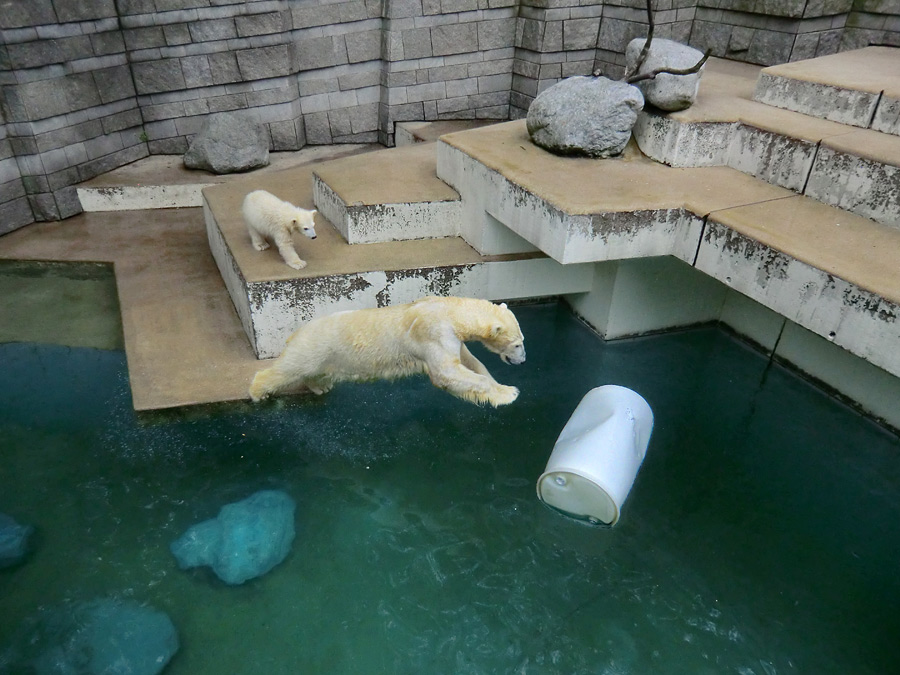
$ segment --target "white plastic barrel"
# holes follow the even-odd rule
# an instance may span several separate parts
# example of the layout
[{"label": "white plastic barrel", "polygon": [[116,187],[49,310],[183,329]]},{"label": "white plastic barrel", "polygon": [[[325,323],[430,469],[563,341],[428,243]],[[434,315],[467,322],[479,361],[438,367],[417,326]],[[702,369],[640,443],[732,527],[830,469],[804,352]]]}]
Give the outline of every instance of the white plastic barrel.
[{"label": "white plastic barrel", "polygon": [[644,458],[653,428],[653,413],[648,403],[633,390],[618,385],[605,385],[591,390],[581,400],[557,440],[544,471],[537,483],[537,496],[548,505],[570,516],[596,523],[615,525]]}]

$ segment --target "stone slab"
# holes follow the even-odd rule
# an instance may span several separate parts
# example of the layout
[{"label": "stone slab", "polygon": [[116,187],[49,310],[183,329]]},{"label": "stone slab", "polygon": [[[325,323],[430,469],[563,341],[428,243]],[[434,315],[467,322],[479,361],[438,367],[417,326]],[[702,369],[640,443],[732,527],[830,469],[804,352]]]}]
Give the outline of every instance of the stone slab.
[{"label": "stone slab", "polygon": [[[858,148],[853,142],[832,143],[828,141],[823,143],[819,149],[810,173],[805,193],[815,199],[873,220],[879,223],[900,229],[900,166],[875,161],[857,156]],[[894,161],[900,161],[900,152],[898,152]],[[838,137],[843,141],[848,137]]]},{"label": "stone slab", "polygon": [[[699,234],[698,220],[711,211],[749,203],[786,198],[790,193],[725,167],[674,169],[645,158],[633,145],[622,158],[604,160],[560,157],[531,144],[523,120],[442,137],[438,150],[438,174],[458,189],[465,203],[472,201],[506,228],[563,264],[671,254],[692,263]],[[474,223],[466,216],[462,235],[483,253],[505,253],[503,240],[492,241],[482,230],[492,224]]]},{"label": "stone slab", "polygon": [[898,223],[898,207],[891,191],[896,191],[896,166],[900,161],[900,139],[872,130],[863,130],[762,104],[745,98],[753,69],[724,67],[719,59],[710,64],[709,79],[703,78],[697,103],[687,110],[666,115],[646,111],[640,114],[634,133],[641,150],[653,159],[677,167],[725,165],[796,192],[805,194],[885,224]]},{"label": "stone slab", "polygon": [[[900,49],[889,47],[867,47],[860,49],[766,68],[762,70],[754,96],[755,100],[771,105],[854,126],[869,128],[883,97],[887,107],[900,98]],[[894,133],[892,125],[883,126],[880,130]]]},{"label": "stone slab", "polygon": [[386,151],[369,153],[365,162],[361,163],[351,158],[340,159],[318,165],[313,175],[314,200],[316,207],[338,230],[347,242],[353,244],[458,236],[460,211],[458,194],[435,175],[436,158],[434,144],[418,144]]},{"label": "stone slab", "polygon": [[783,201],[762,203],[711,213],[698,252],[696,267],[794,322],[895,375],[900,375],[900,324],[896,321],[900,310],[900,275],[897,271],[895,253],[900,245],[900,232],[799,196]]}]

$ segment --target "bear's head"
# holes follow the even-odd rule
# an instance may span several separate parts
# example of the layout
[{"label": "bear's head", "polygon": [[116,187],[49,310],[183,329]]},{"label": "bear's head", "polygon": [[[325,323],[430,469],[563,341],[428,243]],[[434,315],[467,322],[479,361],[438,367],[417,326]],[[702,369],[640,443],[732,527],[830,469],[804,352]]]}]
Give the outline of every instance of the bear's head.
[{"label": "bear's head", "polygon": [[482,341],[486,348],[499,355],[504,362],[514,365],[518,365],[525,362],[526,356],[524,345],[524,337],[515,317],[504,302],[499,305],[493,305],[495,309],[494,315],[488,336]]},{"label": "bear's head", "polygon": [[317,210],[309,210],[297,207],[295,214],[290,223],[289,230],[300,232],[311,239],[316,239],[314,216]]}]

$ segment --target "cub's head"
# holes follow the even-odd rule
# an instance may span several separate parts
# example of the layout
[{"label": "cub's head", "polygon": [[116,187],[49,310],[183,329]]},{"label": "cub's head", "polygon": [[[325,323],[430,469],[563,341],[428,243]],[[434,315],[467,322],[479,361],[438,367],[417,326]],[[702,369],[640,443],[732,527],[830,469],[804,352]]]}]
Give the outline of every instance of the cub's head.
[{"label": "cub's head", "polygon": [[512,312],[507,308],[506,303],[498,305],[493,305],[494,309],[491,326],[487,338],[482,342],[489,350],[499,355],[504,362],[515,365],[525,362],[526,356],[524,345],[524,338],[518,323]]},{"label": "cub's head", "polygon": [[316,239],[314,216],[317,211],[304,209],[297,207],[294,215],[289,226],[292,231],[300,232],[310,239]]}]

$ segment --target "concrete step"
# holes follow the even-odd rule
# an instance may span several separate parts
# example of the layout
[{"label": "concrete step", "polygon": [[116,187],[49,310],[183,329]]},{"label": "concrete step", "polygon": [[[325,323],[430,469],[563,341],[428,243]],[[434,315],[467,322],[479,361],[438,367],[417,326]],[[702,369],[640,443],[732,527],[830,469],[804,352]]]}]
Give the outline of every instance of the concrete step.
[{"label": "concrete step", "polygon": [[[412,301],[426,295],[462,295],[497,300],[507,300],[586,292],[590,289],[592,274],[590,266],[563,266],[539,252],[498,255],[481,255],[459,237],[350,245],[321,212],[316,216],[317,238],[313,241],[296,236],[298,254],[309,264],[299,272],[285,265],[274,247],[262,252],[253,249],[239,209],[242,199],[251,190],[264,189],[305,208],[313,208],[313,175],[322,167],[308,166],[268,174],[248,176],[238,183],[214,186],[204,189],[204,212],[210,247],[249,340],[258,358],[270,358],[279,355],[291,333],[308,320],[337,311],[377,307]],[[387,181],[385,203],[393,203],[396,186]],[[385,167],[379,153],[370,153],[375,166]],[[404,148],[389,151],[409,160]],[[371,185],[373,203],[377,203],[377,185]]]},{"label": "concrete step", "polygon": [[436,176],[435,144],[421,143],[414,145],[368,153],[364,161],[351,157],[318,164],[313,171],[313,189],[316,208],[335,226],[348,244],[360,244],[457,236],[459,232],[460,206],[458,194]]},{"label": "concrete step", "polygon": [[[463,202],[463,237],[485,255],[537,248],[563,264],[629,260],[671,255],[769,309],[895,376],[900,376],[900,272],[896,263],[900,231],[764,182],[728,167],[674,168],[649,160],[633,148],[620,160],[573,159],[553,155],[531,144],[523,121],[444,136],[438,146],[438,175],[459,191]],[[611,301],[594,300],[582,310],[588,320],[604,321]],[[705,306],[695,320],[709,320],[719,310]],[[680,302],[691,303],[690,290]]]},{"label": "concrete step", "polygon": [[796,62],[762,68],[754,94],[754,100],[770,105],[861,128],[869,128],[889,134],[900,135],[900,49],[891,47],[869,47],[862,49]]},{"label": "concrete step", "polygon": [[868,129],[864,130],[763,104],[752,99],[759,71],[759,67],[711,58],[704,74],[696,103],[688,110],[664,115],[649,109],[640,114],[633,134],[643,153],[657,161],[677,167],[728,166],[758,178],[893,227],[900,226],[900,137]]},{"label": "concrete step", "polygon": [[[202,190],[206,187],[243,179],[247,174],[216,175],[205,171],[185,169],[181,155],[153,155],[93,178],[75,187],[84,212],[109,212],[134,210],[194,207],[202,206]],[[270,164],[266,167],[256,170],[254,174],[264,174],[315,161],[339,157],[372,149],[382,146],[353,144],[348,145],[310,146],[299,151],[270,153]]]},{"label": "concrete step", "polygon": [[499,120],[441,120],[439,121],[419,121],[397,122],[395,126],[395,146],[400,147],[421,143],[436,142],[441,135],[497,123]]}]

